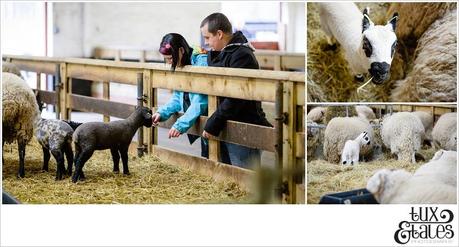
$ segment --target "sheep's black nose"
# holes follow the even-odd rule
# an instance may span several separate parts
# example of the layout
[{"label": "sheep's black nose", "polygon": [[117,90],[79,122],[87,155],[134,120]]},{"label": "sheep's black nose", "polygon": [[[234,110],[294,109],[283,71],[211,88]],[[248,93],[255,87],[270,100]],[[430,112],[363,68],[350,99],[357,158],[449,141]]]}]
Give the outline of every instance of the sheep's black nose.
[{"label": "sheep's black nose", "polygon": [[387,80],[389,78],[390,70],[390,64],[389,64],[385,62],[375,62],[371,63],[369,71],[370,73],[373,77],[373,82],[376,84],[380,84]]}]

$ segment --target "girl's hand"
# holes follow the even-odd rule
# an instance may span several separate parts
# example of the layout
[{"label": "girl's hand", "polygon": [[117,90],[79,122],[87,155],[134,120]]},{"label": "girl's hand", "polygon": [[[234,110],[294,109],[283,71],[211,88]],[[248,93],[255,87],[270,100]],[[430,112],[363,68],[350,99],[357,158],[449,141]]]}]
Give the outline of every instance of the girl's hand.
[{"label": "girl's hand", "polygon": [[157,126],[159,122],[161,117],[159,113],[156,113],[152,115],[152,118],[153,126]]},{"label": "girl's hand", "polygon": [[175,138],[180,136],[181,134],[179,131],[174,128],[171,128],[169,131],[168,135],[169,139],[171,138]]}]

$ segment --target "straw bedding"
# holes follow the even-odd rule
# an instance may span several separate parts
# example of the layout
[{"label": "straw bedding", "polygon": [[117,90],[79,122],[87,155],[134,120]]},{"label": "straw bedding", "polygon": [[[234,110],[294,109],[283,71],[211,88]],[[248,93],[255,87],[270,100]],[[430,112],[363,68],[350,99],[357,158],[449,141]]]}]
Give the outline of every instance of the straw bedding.
[{"label": "straw bedding", "polygon": [[137,204],[158,203],[245,203],[249,201],[249,194],[233,181],[216,182],[210,177],[197,174],[191,171],[162,162],[156,157],[147,155],[141,158],[137,157],[133,151],[129,153],[129,165],[131,176],[112,173],[113,165],[109,150],[96,151],[92,157],[86,164],[84,168],[86,180],[74,185],[69,178],[59,181],[55,181],[56,164],[54,158],[50,159],[49,172],[41,172],[43,155],[41,147],[34,138],[26,148],[26,177],[22,179],[16,178],[18,166],[17,144],[7,145],[3,148],[3,189],[11,194],[23,203],[42,204],[126,204],[133,203]]},{"label": "straw bedding", "polygon": [[367,180],[378,170],[383,168],[394,169],[404,169],[410,172],[413,172],[423,164],[431,159],[436,151],[433,147],[426,149],[422,149],[420,153],[425,158],[425,162],[417,162],[415,165],[408,162],[398,161],[386,153],[382,159],[369,162],[361,162],[356,166],[346,166],[330,163],[322,159],[308,161],[307,170],[307,179],[308,183],[307,190],[307,203],[315,204],[319,202],[321,196],[326,194],[347,191],[366,187]]}]

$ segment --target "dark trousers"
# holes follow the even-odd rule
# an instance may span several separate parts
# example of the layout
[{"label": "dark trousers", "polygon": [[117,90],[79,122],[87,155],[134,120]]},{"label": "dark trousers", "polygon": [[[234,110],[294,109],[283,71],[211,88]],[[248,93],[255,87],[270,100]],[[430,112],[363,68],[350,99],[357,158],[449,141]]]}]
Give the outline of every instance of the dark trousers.
[{"label": "dark trousers", "polygon": [[[231,164],[231,163],[227,147],[225,142],[220,142],[220,162],[221,162],[232,165]],[[205,158],[208,158],[209,156],[209,150],[208,141],[203,138],[201,138],[201,156]]]}]

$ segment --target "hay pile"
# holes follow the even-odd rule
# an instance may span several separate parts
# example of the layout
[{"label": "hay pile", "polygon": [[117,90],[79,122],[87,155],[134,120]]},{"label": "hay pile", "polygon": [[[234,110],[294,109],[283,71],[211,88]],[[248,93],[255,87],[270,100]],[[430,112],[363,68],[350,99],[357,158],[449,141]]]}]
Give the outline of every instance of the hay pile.
[{"label": "hay pile", "polygon": [[7,145],[3,148],[4,161],[3,168],[3,189],[11,194],[23,203],[54,204],[116,204],[121,203],[126,204],[133,203],[137,204],[158,203],[244,203],[249,202],[249,194],[232,181],[216,182],[210,177],[197,174],[189,170],[167,164],[155,157],[147,155],[141,158],[136,157],[136,153],[129,152],[129,165],[131,176],[112,173],[113,165],[109,150],[96,151],[90,160],[86,163],[84,169],[87,180],[74,185],[69,178],[59,181],[55,181],[56,164],[54,158],[50,159],[49,172],[41,172],[43,155],[41,147],[34,138],[26,148],[26,178],[17,180],[18,159],[17,144]]},{"label": "hay pile", "polygon": [[421,150],[421,154],[426,160],[426,162],[417,162],[415,165],[408,162],[398,161],[390,157],[387,153],[383,159],[369,162],[360,162],[358,166],[343,166],[331,163],[324,160],[318,160],[308,161],[307,171],[308,171],[307,203],[315,204],[319,202],[321,196],[326,194],[347,191],[366,187],[367,180],[378,170],[383,168],[394,169],[404,169],[410,172],[414,172],[418,168],[432,158],[436,150],[432,148]]},{"label": "hay pile", "polygon": [[[365,87],[365,92],[357,95],[356,90],[360,85],[354,82],[354,77],[348,72],[348,63],[346,61],[339,45],[336,51],[331,50],[327,50],[328,45],[326,41],[326,36],[320,26],[320,19],[318,11],[318,5],[314,3],[307,3],[307,25],[308,29],[307,34],[307,64],[308,102],[328,101],[331,102],[354,101],[387,101],[387,98],[381,96],[388,93],[387,88],[378,87],[370,84]],[[359,9],[363,9],[368,6],[370,9],[370,18],[377,24],[386,23],[386,13],[390,3],[357,3]]]}]

